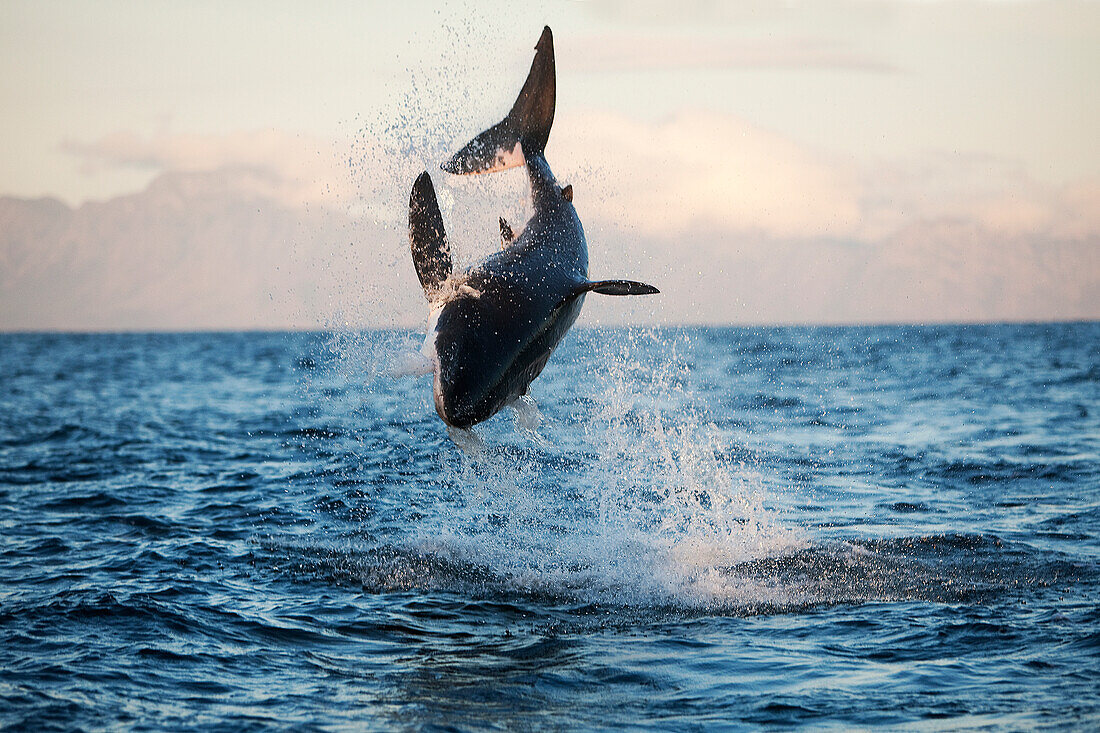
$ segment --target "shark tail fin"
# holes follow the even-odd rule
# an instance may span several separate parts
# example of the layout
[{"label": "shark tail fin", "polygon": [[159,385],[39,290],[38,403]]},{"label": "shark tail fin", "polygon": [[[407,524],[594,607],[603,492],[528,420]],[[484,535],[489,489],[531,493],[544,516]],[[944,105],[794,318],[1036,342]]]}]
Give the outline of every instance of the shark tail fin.
[{"label": "shark tail fin", "polygon": [[409,235],[414,266],[427,298],[431,300],[440,286],[451,274],[452,264],[449,247],[434,188],[429,174],[425,171],[415,181],[410,198],[409,221]]},{"label": "shark tail fin", "polygon": [[528,76],[510,112],[502,121],[479,134],[442,166],[443,170],[455,174],[470,174],[495,172],[522,165],[527,155],[541,155],[545,148],[554,118],[556,93],[556,75],[552,31],[544,26]]}]

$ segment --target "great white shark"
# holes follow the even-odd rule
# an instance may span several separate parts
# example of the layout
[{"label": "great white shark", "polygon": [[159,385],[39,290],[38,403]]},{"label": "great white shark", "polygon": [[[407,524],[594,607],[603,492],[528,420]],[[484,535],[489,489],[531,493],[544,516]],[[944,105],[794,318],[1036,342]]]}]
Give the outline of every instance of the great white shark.
[{"label": "great white shark", "polygon": [[479,134],[442,166],[447,173],[463,175],[494,172],[523,165],[529,175],[534,213],[517,237],[501,217],[502,249],[463,272],[453,272],[450,248],[432,181],[426,170],[415,181],[410,198],[409,229],[413,263],[430,307],[424,353],[434,374],[434,404],[441,419],[451,428],[466,429],[525,399],[530,384],[542,371],[552,353],[578,316],[586,294],[643,295],[660,292],[653,286],[629,280],[589,281],[586,237],[574,206],[572,186],[559,187],[544,154],[555,112],[556,78],[552,32],[545,26],[538,42],[529,74],[511,110],[502,121]]}]

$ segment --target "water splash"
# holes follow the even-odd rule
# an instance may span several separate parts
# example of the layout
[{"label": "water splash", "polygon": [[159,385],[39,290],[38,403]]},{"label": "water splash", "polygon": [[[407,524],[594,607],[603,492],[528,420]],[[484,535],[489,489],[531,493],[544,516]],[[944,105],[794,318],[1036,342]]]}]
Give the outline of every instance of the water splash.
[{"label": "water splash", "polygon": [[358,128],[348,143],[346,190],[353,192],[349,200],[328,202],[349,215],[345,229],[317,264],[330,288],[321,295],[330,305],[323,317],[325,327],[348,341],[362,328],[408,328],[422,319],[422,300],[409,253],[407,229],[409,198],[413,181],[424,170],[432,175],[456,266],[464,268],[499,247],[498,216],[521,223],[531,214],[523,173],[516,170],[493,176],[453,176],[442,173],[439,165],[471,137],[506,113],[514,98],[514,68],[501,65],[501,56],[529,55],[518,40],[515,49],[500,45],[502,17],[489,21],[472,8],[441,23],[420,28],[424,47],[433,49],[432,56],[407,58],[405,70],[388,81],[385,97],[354,122]]},{"label": "water splash", "polygon": [[[546,402],[547,423],[537,432],[513,425],[505,414],[478,428],[489,447],[472,457],[448,445],[430,461],[432,502],[400,533],[380,541],[414,565],[448,575],[455,585],[465,585],[474,577],[482,591],[550,595],[589,603],[619,605],[740,605],[777,602],[774,592],[763,598],[764,585],[725,572],[732,565],[793,552],[805,546],[799,533],[784,526],[775,512],[767,508],[754,469],[734,459],[735,453],[680,383],[676,359],[653,363],[652,354],[671,348],[650,332],[620,332],[630,335],[622,342],[606,341],[576,362],[563,364],[566,372],[590,373],[576,385],[579,395],[563,404]],[[439,576],[422,578],[425,586],[437,586]],[[567,383],[555,378],[556,392]],[[407,580],[408,568],[394,574]],[[435,432],[443,433],[442,424],[434,421]]]},{"label": "water splash", "polygon": [[[767,509],[754,472],[734,459],[735,450],[685,389],[678,359],[653,360],[670,346],[651,334],[630,331],[624,340],[599,341],[575,362],[559,365],[567,373],[556,380],[544,375],[534,389],[548,388],[546,422],[538,428],[529,408],[515,430],[501,417],[480,429],[490,447],[473,458],[454,451],[429,405],[431,392],[419,382],[392,382],[387,374],[407,366],[402,355],[417,349],[416,338],[399,331],[359,332],[357,323],[400,324],[408,319],[395,312],[380,319],[375,310],[394,299],[385,290],[400,286],[416,293],[404,230],[409,185],[419,170],[438,170],[438,163],[472,135],[500,119],[514,99],[516,78],[490,71],[491,59],[477,50],[478,23],[440,32],[453,35],[438,58],[410,70],[398,106],[383,111],[359,133],[350,161],[363,214],[386,232],[385,241],[360,243],[356,258],[373,262],[348,271],[383,269],[396,277],[346,287],[361,295],[333,317],[328,361],[349,388],[328,399],[406,402],[393,419],[411,428],[402,434],[386,426],[366,426],[349,450],[404,455],[418,473],[403,489],[411,493],[404,504],[395,496],[386,506],[397,530],[372,534],[372,549],[404,584],[426,569],[437,568],[438,576],[421,578],[430,587],[442,576],[459,585],[474,577],[486,589],[570,597],[593,603],[625,604],[733,602],[751,595],[750,582],[731,580],[721,568],[802,547],[802,541]],[[433,176],[459,269],[499,247],[496,223],[499,214],[513,222],[525,222],[531,210],[524,173],[518,170],[492,176]],[[374,427],[389,438],[383,448],[369,434]],[[407,556],[410,569],[397,571],[394,561]],[[498,99],[494,104],[470,105],[474,97]],[[582,180],[603,174],[576,168]],[[602,187],[595,181],[585,189],[596,195]],[[437,441],[438,450],[425,449],[425,442]],[[485,85],[501,87],[487,95]]]},{"label": "water splash", "polygon": [[[1048,587],[1089,575],[1088,567],[1021,545],[978,525],[958,535],[934,522],[900,537],[867,538],[867,526],[878,520],[859,506],[807,506],[806,485],[783,477],[782,464],[753,447],[745,421],[722,419],[729,371],[717,368],[716,340],[700,330],[577,330],[571,333],[534,386],[544,422],[536,431],[514,425],[507,411],[476,427],[488,446],[473,458],[451,444],[431,405],[429,379],[395,381],[383,373],[346,391],[332,388],[346,382],[336,369],[316,379],[329,387],[317,399],[320,420],[310,432],[317,455],[314,525],[273,536],[274,561],[302,565],[308,582],[332,579],[375,593],[403,592],[520,605],[525,598],[543,607],[625,609],[646,614],[657,608],[737,615],[795,611],[817,606],[909,601],[977,603],[1025,587]],[[347,359],[383,364],[399,354],[401,340],[417,345],[418,336],[404,332],[367,334]],[[832,469],[843,482],[844,464]],[[731,340],[721,350],[740,348]],[[796,454],[789,465],[804,465]]]}]

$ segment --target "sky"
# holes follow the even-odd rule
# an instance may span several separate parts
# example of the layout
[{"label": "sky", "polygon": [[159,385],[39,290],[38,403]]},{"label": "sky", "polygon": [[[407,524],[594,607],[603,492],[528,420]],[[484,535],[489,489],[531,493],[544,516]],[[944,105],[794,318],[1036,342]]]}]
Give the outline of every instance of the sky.
[{"label": "sky", "polygon": [[457,260],[470,265],[497,246],[497,216],[521,223],[531,213],[520,171],[468,179],[442,173],[439,161],[506,112],[522,82],[543,24],[554,29],[558,72],[557,116],[546,154],[560,181],[571,183],[589,242],[591,275],[652,281],[663,294],[645,299],[588,298],[581,323],[913,323],[1100,319],[1100,2],[1032,0],[816,0],[804,2],[336,2],[2,2],[0,9],[0,326],[2,330],[171,330],[423,325],[426,309],[410,262],[405,227],[410,183],[422,169],[433,173]]}]

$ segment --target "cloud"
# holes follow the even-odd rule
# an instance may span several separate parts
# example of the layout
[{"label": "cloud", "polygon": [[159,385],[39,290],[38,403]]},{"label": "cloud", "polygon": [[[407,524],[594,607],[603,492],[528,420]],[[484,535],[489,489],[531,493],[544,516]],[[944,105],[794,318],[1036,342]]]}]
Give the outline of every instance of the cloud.
[{"label": "cloud", "polygon": [[326,266],[349,260],[349,243],[359,236],[379,242],[388,234],[366,224],[352,222],[338,212],[285,204],[270,193],[271,174],[233,167],[209,172],[176,172],[160,174],[144,191],[72,208],[55,199],[0,199],[0,329],[123,330],[169,330],[316,327],[326,322],[340,305],[336,295],[369,291],[375,284],[350,281],[349,268]]},{"label": "cloud", "polygon": [[335,142],[274,130],[260,130],[217,134],[169,134],[144,136],[128,131],[119,131],[91,141],[65,140],[61,148],[81,160],[82,173],[92,174],[105,169],[142,169],[154,174],[169,172],[196,173],[229,169],[252,170],[268,174],[269,189],[268,193],[285,203],[295,205],[303,202],[326,203],[335,200],[333,188],[348,180],[337,157]]},{"label": "cloud", "polygon": [[730,116],[698,112],[681,114],[663,122],[647,124],[608,114],[588,114],[562,118],[557,127],[550,152],[556,160],[567,161],[599,194],[577,187],[578,206],[608,221],[619,221],[642,233],[669,237],[700,228],[761,231],[773,236],[841,237],[850,235],[859,220],[859,193],[851,173],[782,137]]},{"label": "cloud", "polygon": [[1030,176],[1017,164],[991,156],[940,152],[927,154],[917,159],[894,161],[860,170],[862,220],[861,237],[868,240],[888,238],[899,229],[935,222],[949,221],[973,225],[993,235],[1008,238],[1026,237],[1037,240],[1083,240],[1100,241],[1100,180],[1080,180],[1060,186],[1044,185]]},{"label": "cloud", "polygon": [[831,158],[734,118],[697,112],[650,125],[610,116],[590,115],[560,121],[551,155],[575,186],[575,200],[587,226],[593,267],[600,276],[628,276],[654,282],[665,292],[659,314],[648,303],[610,304],[593,299],[588,314],[598,319],[665,320],[676,322],[803,322],[1028,320],[1100,317],[1100,181],[1080,181],[1060,187],[1040,184],[1014,163],[988,156],[940,153],[866,166]]},{"label": "cloud", "polygon": [[895,67],[887,61],[856,50],[846,43],[838,40],[812,37],[747,38],[714,37],[701,32],[676,36],[654,33],[616,34],[559,42],[561,58],[568,59],[569,68],[591,72],[716,70],[753,69],[842,69],[852,71],[883,73],[896,72]]},{"label": "cloud", "polygon": [[673,238],[690,231],[757,233],[765,237],[879,243],[911,227],[946,221],[967,223],[997,236],[1058,240],[1100,240],[1100,179],[1080,180],[1059,187],[1042,184],[1013,162],[987,155],[932,152],[916,157],[864,165],[816,151],[733,116],[694,111],[651,124],[603,113],[560,117],[548,152],[561,178],[576,181],[577,206],[586,214],[649,237]]},{"label": "cloud", "polygon": [[[1086,180],[1059,187],[1040,184],[1008,161],[944,153],[868,166],[830,157],[733,117],[696,112],[649,124],[601,113],[560,117],[548,153],[562,182],[571,182],[589,241],[593,277],[628,277],[655,283],[663,295],[644,299],[590,298],[581,323],[726,323],[1028,320],[1100,317],[1100,182]],[[53,199],[0,198],[0,329],[157,329],[314,327],[335,324],[414,327],[423,321],[425,308],[410,260],[404,222],[412,169],[434,165],[430,160],[388,162],[369,139],[359,142],[348,169],[313,164],[291,149],[281,156],[275,138],[177,136],[152,139],[117,136],[86,145],[80,153],[102,165],[148,165],[160,171],[143,191],[73,208]],[[468,264],[497,246],[496,217],[502,213],[515,223],[525,219],[527,185],[520,170],[501,176],[435,177],[457,261]],[[298,185],[306,170],[340,184],[329,190]],[[348,191],[356,191],[362,200],[352,207]]]}]

